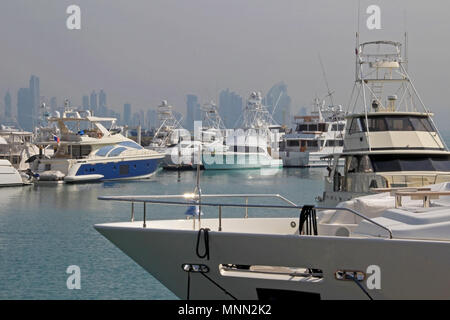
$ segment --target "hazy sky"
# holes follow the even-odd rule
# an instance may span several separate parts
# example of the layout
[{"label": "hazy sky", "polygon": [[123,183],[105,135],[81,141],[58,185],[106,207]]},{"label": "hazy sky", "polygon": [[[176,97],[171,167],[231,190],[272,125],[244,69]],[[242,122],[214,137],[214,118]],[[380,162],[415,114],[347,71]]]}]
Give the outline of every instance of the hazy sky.
[{"label": "hazy sky", "polygon": [[[326,89],[318,58],[320,52],[330,85],[336,92],[334,100],[343,105],[347,104],[354,81],[354,53],[358,0],[223,0],[20,0],[0,0],[0,104],[3,111],[3,96],[9,88],[15,107],[18,88],[27,86],[31,74],[39,75],[41,83],[41,95],[48,97],[57,96],[60,103],[66,96],[76,105],[81,105],[81,95],[102,89],[107,93],[109,106],[121,112],[125,102],[131,102],[133,109],[155,107],[163,99],[167,99],[181,112],[185,113],[185,96],[189,93],[197,94],[202,102],[217,98],[220,89],[229,88],[246,97],[250,91],[259,90],[265,93],[275,83],[283,79],[287,84],[295,112],[301,106],[308,106],[315,95],[325,95]],[[449,87],[450,27],[450,3],[446,1],[361,1],[361,19],[360,28],[363,41],[382,39],[402,41],[406,24],[409,35],[409,70],[424,101],[438,116],[438,124],[448,125],[450,117]],[[365,26],[368,15],[364,11],[371,3],[381,6],[381,30],[369,31]],[[67,30],[66,25],[66,9],[71,3],[81,6],[81,30]]]}]

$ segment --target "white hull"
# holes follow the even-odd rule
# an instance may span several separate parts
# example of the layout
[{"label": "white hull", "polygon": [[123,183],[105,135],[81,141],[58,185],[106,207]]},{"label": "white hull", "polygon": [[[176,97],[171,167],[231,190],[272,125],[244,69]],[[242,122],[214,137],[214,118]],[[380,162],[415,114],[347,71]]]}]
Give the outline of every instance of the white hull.
[{"label": "white hull", "polygon": [[[286,152],[279,152],[282,159],[284,167],[326,167],[330,165],[330,160],[326,159],[321,159],[321,158],[329,155],[329,153],[317,152],[304,152],[288,151],[290,152],[284,151]],[[340,161],[338,166],[343,166],[345,161]]]},{"label": "white hull", "polygon": [[[238,299],[257,299],[259,289],[273,289],[293,291],[323,299],[368,299],[365,293],[352,281],[337,280],[334,273],[339,270],[356,270],[365,272],[369,266],[375,265],[380,267],[381,273],[380,289],[366,289],[373,299],[450,299],[450,293],[448,289],[450,264],[450,241],[423,241],[376,238],[353,238],[318,236],[299,236],[295,228],[290,227],[293,221],[298,223],[298,217],[293,218],[223,219],[223,231],[218,231],[217,220],[202,219],[202,227],[211,229],[209,236],[210,259],[199,259],[196,254],[197,229],[193,231],[192,220],[149,221],[146,228],[142,228],[142,222],[118,223],[96,225],[95,228],[181,299],[187,298],[187,288],[188,274],[181,267],[184,263],[208,265],[209,269],[208,276]],[[245,270],[221,270],[221,264],[231,264],[259,266],[286,267],[322,269],[323,277],[293,276],[282,272],[274,273]],[[224,292],[198,273],[190,273],[190,299],[231,299]],[[203,241],[200,248],[204,248]]]},{"label": "white hull", "polygon": [[5,160],[0,160],[0,187],[7,186],[19,186],[24,184],[21,176],[19,172],[13,167],[9,161]]},{"label": "white hull", "polygon": [[225,170],[248,169],[275,168],[282,167],[282,159],[274,159],[268,155],[262,154],[247,154],[231,153],[229,154],[217,154],[210,158],[212,159],[203,159],[203,165],[206,170]]}]

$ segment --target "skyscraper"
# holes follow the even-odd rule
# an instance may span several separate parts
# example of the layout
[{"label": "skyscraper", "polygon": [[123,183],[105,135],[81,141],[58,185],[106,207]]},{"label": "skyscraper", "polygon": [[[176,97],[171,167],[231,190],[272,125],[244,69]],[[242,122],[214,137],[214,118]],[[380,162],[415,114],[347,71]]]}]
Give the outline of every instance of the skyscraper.
[{"label": "skyscraper", "polygon": [[91,111],[95,114],[97,113],[97,108],[98,104],[97,103],[97,95],[95,91],[92,91],[92,92],[90,96],[90,107]]},{"label": "skyscraper", "polygon": [[58,107],[57,106],[57,101],[56,97],[52,97],[50,100],[50,111],[52,112],[56,111]]},{"label": "skyscraper", "polygon": [[19,88],[17,95],[17,106],[18,120],[19,124],[22,128],[22,129],[30,131],[34,129],[33,122],[34,114],[32,106],[31,94],[29,88]]},{"label": "skyscraper", "polygon": [[242,97],[234,92],[232,92],[228,89],[221,91],[219,97],[219,112],[223,120],[226,127],[229,128],[234,128],[237,124],[239,119],[241,118],[243,106],[243,101]]},{"label": "skyscraper", "polygon": [[131,104],[127,103],[125,105],[124,103],[123,120],[123,124],[126,125],[130,125],[131,115]]},{"label": "skyscraper", "polygon": [[84,95],[82,98],[82,106],[83,110],[89,110],[90,108],[89,101],[89,97],[88,95]]},{"label": "skyscraper", "polygon": [[188,93],[187,98],[186,107],[187,107],[186,111],[186,115],[185,128],[188,130],[192,131],[194,128],[194,121],[199,120],[201,120],[201,116],[200,105],[199,105],[197,96]]},{"label": "skyscraper", "polygon": [[268,107],[269,112],[271,112],[273,118],[277,123],[281,125],[285,124],[289,124],[291,120],[291,99],[287,92],[287,85],[282,81],[273,86],[268,92],[264,100],[264,104]]},{"label": "skyscraper", "polygon": [[5,114],[4,114],[6,119],[11,119],[12,117],[12,112],[11,97],[9,91],[8,91],[5,96],[4,99],[5,110]]},{"label": "skyscraper", "polygon": [[102,88],[99,93],[98,103],[99,103],[98,107],[99,107],[98,113],[102,116],[108,116],[108,113],[106,101],[106,95]]},{"label": "skyscraper", "polygon": [[[33,75],[30,77],[29,86],[31,98],[30,97],[33,110],[35,116],[40,108],[40,83],[39,78]],[[36,120],[37,120],[36,117],[33,117],[33,128]]]}]

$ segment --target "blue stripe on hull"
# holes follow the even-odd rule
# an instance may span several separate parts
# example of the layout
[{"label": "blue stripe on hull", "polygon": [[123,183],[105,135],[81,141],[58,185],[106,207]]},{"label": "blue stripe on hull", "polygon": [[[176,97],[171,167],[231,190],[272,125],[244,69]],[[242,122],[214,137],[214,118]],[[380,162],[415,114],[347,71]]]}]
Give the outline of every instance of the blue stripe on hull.
[{"label": "blue stripe on hull", "polygon": [[105,163],[85,164],[81,165],[76,174],[76,176],[99,174],[104,176],[103,180],[131,178],[143,176],[151,174],[155,172],[158,166],[160,159],[144,159],[142,160],[135,160],[115,162]]}]

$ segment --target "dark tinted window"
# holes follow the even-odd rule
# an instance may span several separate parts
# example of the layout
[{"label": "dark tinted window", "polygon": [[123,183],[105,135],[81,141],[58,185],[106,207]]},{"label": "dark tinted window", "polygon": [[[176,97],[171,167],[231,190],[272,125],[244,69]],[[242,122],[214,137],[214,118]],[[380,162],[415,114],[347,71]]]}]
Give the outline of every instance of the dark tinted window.
[{"label": "dark tinted window", "polygon": [[129,172],[129,166],[127,165],[120,165],[119,167],[119,171],[120,175],[127,175]]},{"label": "dark tinted window", "polygon": [[299,140],[287,140],[287,146],[292,147],[299,146]]},{"label": "dark tinted window", "polygon": [[296,131],[307,131],[308,129],[306,124],[299,124],[297,127]]},{"label": "dark tinted window", "polygon": [[332,129],[330,130],[335,131],[343,131],[345,125],[343,124],[333,124],[332,127]]},{"label": "dark tinted window", "polygon": [[310,147],[317,147],[318,145],[318,141],[316,140],[307,140],[307,146]]},{"label": "dark tinted window", "polygon": [[373,167],[376,172],[405,171],[450,171],[450,160],[448,156],[438,156],[416,155],[370,155]]},{"label": "dark tinted window", "polygon": [[327,125],[324,123],[320,123],[318,126],[319,131],[318,129],[318,131],[327,132]]},{"label": "dark tinted window", "polygon": [[357,118],[352,118],[350,127],[349,132],[350,134],[354,133],[361,132],[358,122],[359,119]]}]

